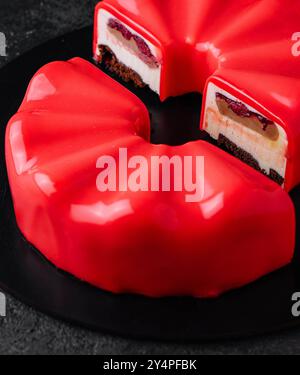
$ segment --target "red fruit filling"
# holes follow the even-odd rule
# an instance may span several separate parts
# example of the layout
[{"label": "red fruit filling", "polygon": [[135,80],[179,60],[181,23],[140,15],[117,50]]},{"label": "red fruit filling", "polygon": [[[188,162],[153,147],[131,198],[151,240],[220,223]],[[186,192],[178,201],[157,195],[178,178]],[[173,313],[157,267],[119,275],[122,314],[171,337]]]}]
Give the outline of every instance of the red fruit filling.
[{"label": "red fruit filling", "polygon": [[120,22],[118,20],[114,19],[111,18],[108,23],[108,27],[121,33],[121,34],[125,40],[130,41],[130,40],[134,40],[139,52],[139,56],[145,63],[154,67],[159,67],[159,63],[157,59],[152,53],[149,47],[145,41],[140,37],[139,36],[134,34],[129,30]]},{"label": "red fruit filling", "polygon": [[261,115],[250,110],[241,102],[230,99],[220,93],[216,93],[216,99],[222,100],[226,102],[229,108],[237,115],[245,118],[256,117],[260,122],[263,126],[263,130],[266,130],[269,125],[274,125],[274,122]]}]

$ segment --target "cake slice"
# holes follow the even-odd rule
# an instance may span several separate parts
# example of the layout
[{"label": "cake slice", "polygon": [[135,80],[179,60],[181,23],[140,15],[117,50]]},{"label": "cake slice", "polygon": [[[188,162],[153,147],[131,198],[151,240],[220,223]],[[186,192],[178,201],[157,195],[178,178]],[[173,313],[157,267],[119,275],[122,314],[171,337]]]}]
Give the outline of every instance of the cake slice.
[{"label": "cake slice", "polygon": [[177,0],[167,0],[163,2],[155,0],[127,0],[122,2],[115,0],[104,0],[97,5],[95,11],[94,34],[93,52],[95,61],[105,65],[108,69],[127,82],[132,82],[139,87],[147,86],[160,97],[161,101],[173,96],[177,96],[196,91],[203,91],[207,77],[214,72],[217,63],[215,55],[207,57],[207,43],[200,43],[197,47],[189,42],[189,38],[196,42],[201,42],[197,35],[199,31],[197,27],[192,33],[192,38],[188,37],[186,33],[191,21],[188,15],[191,11],[197,25],[201,8],[199,2],[193,1],[184,2]]},{"label": "cake slice", "polygon": [[300,66],[291,52],[291,36],[299,23],[299,8],[296,4],[287,8],[275,0],[272,4],[242,0],[238,2],[231,0],[225,3],[220,1],[217,6],[214,0],[200,1],[160,0],[104,0],[97,5],[95,15],[94,52],[96,60],[105,63],[107,67],[127,81],[132,81],[138,86],[147,85],[158,94],[162,101],[170,97],[195,92],[203,93],[204,99],[201,126],[221,147],[273,180],[289,192],[300,183],[300,129],[299,124],[300,102]]},{"label": "cake slice", "polygon": [[218,145],[226,150],[246,163],[269,177],[280,185],[284,184],[286,170],[288,142],[285,130],[275,122],[265,116],[250,106],[244,103],[236,97],[227,92],[210,81],[207,90],[203,128],[213,139],[217,141]]}]

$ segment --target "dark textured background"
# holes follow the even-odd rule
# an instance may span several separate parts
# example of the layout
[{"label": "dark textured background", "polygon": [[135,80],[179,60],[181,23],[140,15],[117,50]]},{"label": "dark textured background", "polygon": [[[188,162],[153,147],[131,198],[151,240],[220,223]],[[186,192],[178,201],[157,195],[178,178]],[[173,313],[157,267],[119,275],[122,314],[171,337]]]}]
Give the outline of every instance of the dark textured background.
[{"label": "dark textured background", "polygon": [[[138,342],[91,332],[64,324],[31,309],[8,296],[8,308],[6,319],[0,318],[0,354],[7,354],[244,354],[300,354],[300,330],[250,340],[192,345],[165,344],[150,342]],[[8,58],[0,57],[0,67],[10,60],[27,50],[58,35],[91,24],[92,20],[93,7],[97,1],[93,0],[0,0],[0,32],[6,33],[8,48]]]}]

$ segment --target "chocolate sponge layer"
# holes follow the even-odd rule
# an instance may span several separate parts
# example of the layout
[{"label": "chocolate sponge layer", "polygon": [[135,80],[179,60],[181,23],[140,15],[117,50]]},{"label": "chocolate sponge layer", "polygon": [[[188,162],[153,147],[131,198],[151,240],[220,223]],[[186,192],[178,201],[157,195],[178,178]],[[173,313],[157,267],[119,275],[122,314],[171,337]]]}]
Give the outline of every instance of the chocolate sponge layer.
[{"label": "chocolate sponge layer", "polygon": [[283,185],[284,181],[284,178],[278,174],[275,170],[271,169],[268,175],[267,173],[264,169],[260,168],[258,161],[249,153],[244,150],[231,141],[226,137],[224,135],[220,134],[218,140],[218,146],[231,154],[247,164],[253,168],[267,176],[274,181],[280,185]]},{"label": "chocolate sponge layer", "polygon": [[99,59],[99,63],[103,63],[107,69],[121,78],[126,82],[133,82],[136,87],[142,88],[146,86],[139,74],[119,61],[113,52],[109,47],[100,44],[99,49],[100,54]]}]

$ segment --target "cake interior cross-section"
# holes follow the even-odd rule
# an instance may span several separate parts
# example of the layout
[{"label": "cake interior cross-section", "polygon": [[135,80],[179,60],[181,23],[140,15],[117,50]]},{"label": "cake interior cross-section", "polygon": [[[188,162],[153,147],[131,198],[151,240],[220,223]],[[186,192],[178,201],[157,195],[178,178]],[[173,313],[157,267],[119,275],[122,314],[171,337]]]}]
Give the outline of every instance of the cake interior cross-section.
[{"label": "cake interior cross-section", "polygon": [[210,136],[218,142],[218,145],[231,153],[252,167],[265,174],[280,185],[283,185],[287,161],[286,156],[288,145],[287,136],[283,128],[248,106],[212,83],[210,83],[207,91],[204,121],[203,128]]},{"label": "cake interior cross-section", "polygon": [[99,38],[97,44],[96,58],[99,62],[103,62],[110,70],[120,76],[127,82],[132,81],[136,86],[141,87],[147,85],[154,91],[159,94],[160,87],[161,63],[161,58],[159,50],[152,44],[131,28],[123,23],[117,18],[109,13],[105,10],[101,9],[98,14],[98,23],[100,28],[99,33]]}]

